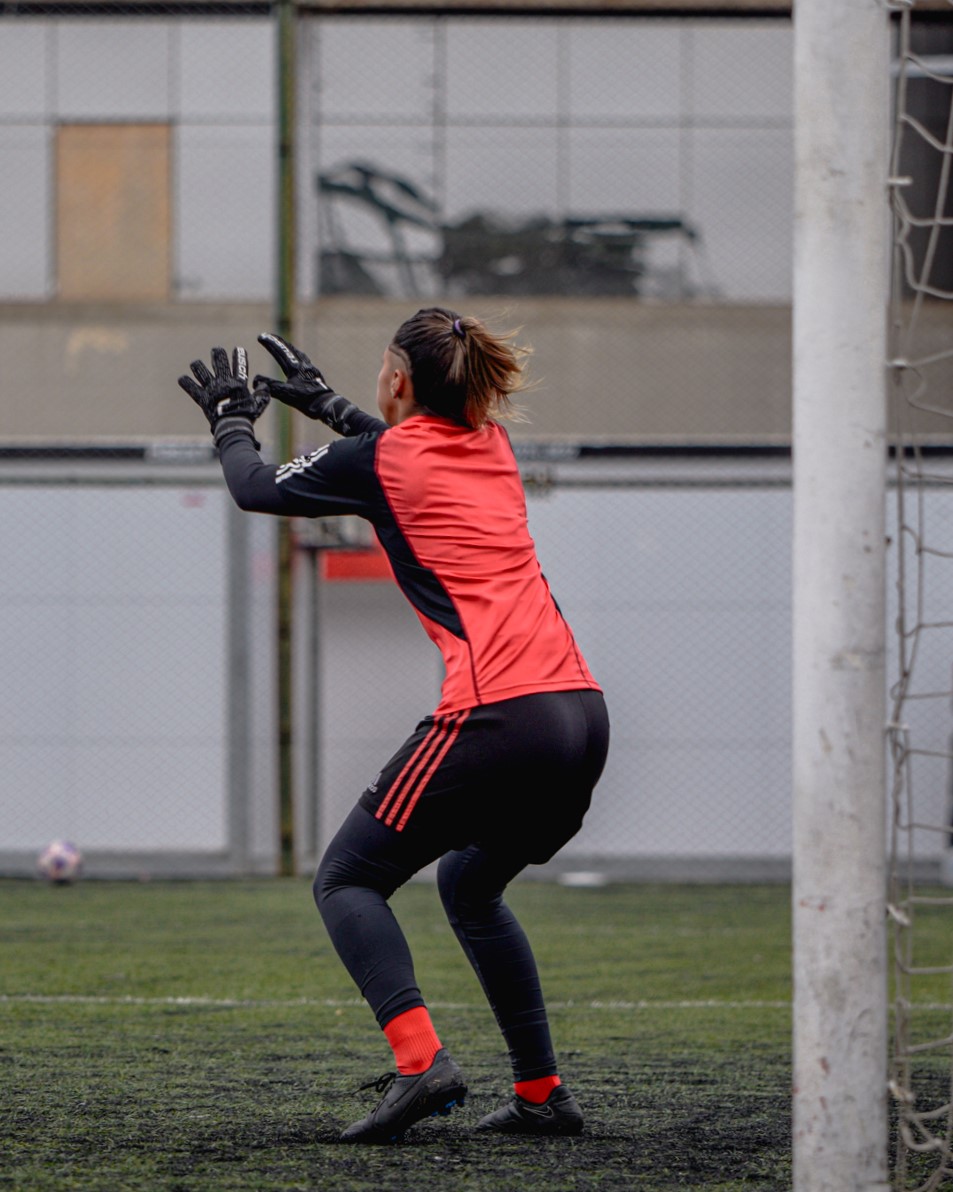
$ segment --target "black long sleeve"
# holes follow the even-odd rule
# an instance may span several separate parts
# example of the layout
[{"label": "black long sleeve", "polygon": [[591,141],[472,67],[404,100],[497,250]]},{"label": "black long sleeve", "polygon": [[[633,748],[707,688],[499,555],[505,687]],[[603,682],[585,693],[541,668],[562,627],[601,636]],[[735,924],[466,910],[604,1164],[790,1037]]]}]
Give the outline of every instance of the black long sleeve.
[{"label": "black long sleeve", "polygon": [[320,415],[309,413],[309,417],[317,418],[342,437],[352,437],[367,433],[378,434],[387,429],[387,424],[375,416],[367,413],[342,396],[336,393],[331,400],[322,403]]},{"label": "black long sleeve", "polygon": [[224,476],[231,496],[242,510],[288,516],[317,517],[350,514],[376,521],[382,507],[382,498],[374,474],[376,444],[387,424],[368,417],[373,431],[338,440],[311,453],[275,467],[262,462],[256,446],[252,423],[237,419],[217,439]]},{"label": "black long sleeve", "polygon": [[233,499],[241,510],[276,514],[293,515],[296,511],[284,490],[276,483],[277,469],[263,462],[256,448],[252,426],[249,421],[247,432],[238,426],[222,436],[218,444],[221,462],[226,484]]}]

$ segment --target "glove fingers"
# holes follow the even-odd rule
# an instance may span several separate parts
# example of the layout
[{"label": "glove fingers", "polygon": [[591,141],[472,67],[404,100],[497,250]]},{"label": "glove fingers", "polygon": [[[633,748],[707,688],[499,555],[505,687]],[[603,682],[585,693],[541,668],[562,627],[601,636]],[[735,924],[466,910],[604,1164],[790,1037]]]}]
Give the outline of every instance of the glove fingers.
[{"label": "glove fingers", "polygon": [[191,370],[198,383],[201,387],[206,388],[212,383],[213,377],[202,360],[195,360],[190,365]]},{"label": "glove fingers", "polygon": [[310,360],[306,355],[280,336],[274,333],[263,333],[258,336],[258,340],[279,364],[287,376],[298,369],[303,365],[310,365]]},{"label": "glove fingers", "polygon": [[298,367],[298,360],[293,348],[281,337],[273,333],[263,333],[258,336],[258,341],[269,353],[287,375]]},{"label": "glove fingers", "polygon": [[274,397],[291,405],[300,400],[300,390],[291,383],[260,375],[256,375],[252,386],[254,390],[262,390]]},{"label": "glove fingers", "polygon": [[199,405],[204,407],[206,392],[204,388],[189,376],[181,376],[178,380],[179,386],[188,393],[191,398]]},{"label": "glove fingers", "polygon": [[228,380],[232,376],[227,352],[222,347],[213,347],[211,351],[212,363],[216,379],[221,380]]},{"label": "glove fingers", "polygon": [[233,356],[232,375],[241,382],[247,382],[248,378],[248,363],[246,350],[240,346],[236,346],[233,351]]}]

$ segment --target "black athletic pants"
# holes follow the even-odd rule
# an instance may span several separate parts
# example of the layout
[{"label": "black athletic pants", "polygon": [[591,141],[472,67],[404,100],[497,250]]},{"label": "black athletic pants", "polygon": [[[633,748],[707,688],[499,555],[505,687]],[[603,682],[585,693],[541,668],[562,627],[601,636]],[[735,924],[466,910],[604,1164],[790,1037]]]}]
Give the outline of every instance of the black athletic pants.
[{"label": "black athletic pants", "polygon": [[365,792],[329,846],[314,881],[315,900],[336,950],[382,1027],[403,1011],[426,1004],[417,985],[408,944],[386,901],[408,879],[439,856],[438,887],[447,916],[484,990],[507,1044],[516,1081],[554,1074],[556,1065],[534,956],[523,930],[503,900],[504,887],[529,864],[545,862],[578,831],[605,762],[610,729],[602,694],[586,690],[529,695],[447,716],[426,718]]}]

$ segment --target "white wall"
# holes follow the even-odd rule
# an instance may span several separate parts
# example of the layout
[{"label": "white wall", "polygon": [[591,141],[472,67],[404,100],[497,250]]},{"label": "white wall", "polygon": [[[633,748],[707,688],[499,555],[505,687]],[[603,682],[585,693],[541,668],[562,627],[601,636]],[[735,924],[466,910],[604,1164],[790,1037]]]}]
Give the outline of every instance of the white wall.
[{"label": "white wall", "polygon": [[[54,836],[73,836],[84,850],[102,855],[205,853],[210,868],[229,845],[236,809],[244,816],[250,866],[273,872],[277,821],[274,737],[274,519],[236,514],[246,535],[244,613],[228,595],[230,501],[220,484],[167,486],[0,486],[0,658],[0,857],[31,854]],[[724,483],[530,488],[529,517],[545,573],[607,695],[612,723],[610,759],[587,823],[561,859],[599,857],[624,869],[645,860],[679,861],[684,875],[711,863],[784,862],[790,855],[790,488],[784,483]],[[441,660],[393,583],[324,582],[319,591],[319,837],[325,843],[366,785],[438,698]],[[953,518],[953,494],[934,488],[924,503],[930,540],[943,554],[928,557],[914,693],[903,716],[921,753],[912,760],[917,820],[943,828],[950,816],[950,648],[953,635],[945,609]],[[895,678],[896,546],[889,550],[888,673]],[[299,812],[307,800],[307,706],[299,703]],[[917,855],[936,858],[948,842],[940,830],[915,835]],[[301,605],[295,659],[300,679],[311,662]],[[228,640],[237,615],[245,617],[243,657],[237,661]],[[249,721],[230,724],[237,684]],[[246,757],[244,769],[235,770],[235,728]],[[913,574],[907,580],[908,610],[917,609]]]},{"label": "white wall", "polygon": [[[702,232],[709,278],[726,300],[787,301],[790,289],[791,155],[791,28],[787,21],[376,18],[324,17],[302,25],[299,259],[302,297],[313,297],[317,236],[316,172],[362,158],[411,177],[436,198],[447,221],[481,208],[512,216],[580,214],[681,215]],[[57,123],[77,121],[169,121],[174,127],[174,296],[187,300],[265,300],[273,291],[275,53],[272,21],[262,18],[6,18],[0,24],[0,300],[47,299],[55,294],[53,136]],[[387,247],[380,228],[353,210],[338,213],[359,248]],[[682,246],[658,243],[658,275],[676,270]]]},{"label": "white wall", "polygon": [[[521,19],[463,18],[443,21],[333,17],[309,23],[306,89],[312,108],[309,175],[352,161],[368,161],[407,177],[437,200],[442,219],[452,223],[479,209],[511,217],[583,215],[681,216],[701,232],[705,263],[689,265],[695,284],[715,284],[718,296],[728,300],[785,301],[789,300],[793,171],[791,26],[787,21],[636,20],[620,18]],[[386,253],[389,243],[381,222],[374,229],[357,207],[339,203],[334,213],[351,245]],[[679,246],[653,241],[659,271],[676,269]],[[426,237],[410,233],[410,247],[427,251]],[[301,225],[305,236],[317,236],[306,216]]]},{"label": "white wall", "polygon": [[58,835],[74,839],[86,850],[224,850],[227,844],[226,494],[219,488],[29,487],[0,487],[0,648],[4,678],[0,691],[0,850],[34,850]]},{"label": "white wall", "polygon": [[174,18],[41,18],[0,19],[0,227],[0,300],[47,299],[55,296],[54,259],[55,214],[54,133],[59,123],[170,122],[174,129],[173,262],[175,297],[213,300],[218,298],[267,299],[274,290],[274,114],[275,64],[273,23],[263,18],[188,19]]},{"label": "white wall", "polygon": [[789,547],[791,492],[786,488],[700,488],[563,491],[530,502],[530,514],[545,572],[606,693],[612,724],[612,750],[591,816],[568,851],[612,856],[787,857],[790,853],[789,631],[790,617]]}]

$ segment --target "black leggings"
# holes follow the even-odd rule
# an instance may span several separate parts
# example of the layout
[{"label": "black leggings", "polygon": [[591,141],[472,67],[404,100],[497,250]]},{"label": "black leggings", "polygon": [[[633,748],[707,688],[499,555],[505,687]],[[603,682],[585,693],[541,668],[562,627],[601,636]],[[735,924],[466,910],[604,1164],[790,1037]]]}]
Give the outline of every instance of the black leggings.
[{"label": "black leggings", "polygon": [[386,900],[415,873],[439,857],[438,888],[449,921],[475,971],[507,1043],[515,1080],[530,1080],[557,1071],[535,959],[524,932],[502,898],[506,885],[529,864],[547,860],[577,831],[603,767],[608,746],[608,721],[602,696],[594,691],[533,694],[473,710],[457,732],[400,830],[387,823],[388,792],[436,725],[431,717],[422,723],[350,813],[324,856],[314,883],[315,900],[336,950],[382,1027],[403,1011],[424,1005],[406,940]]}]

